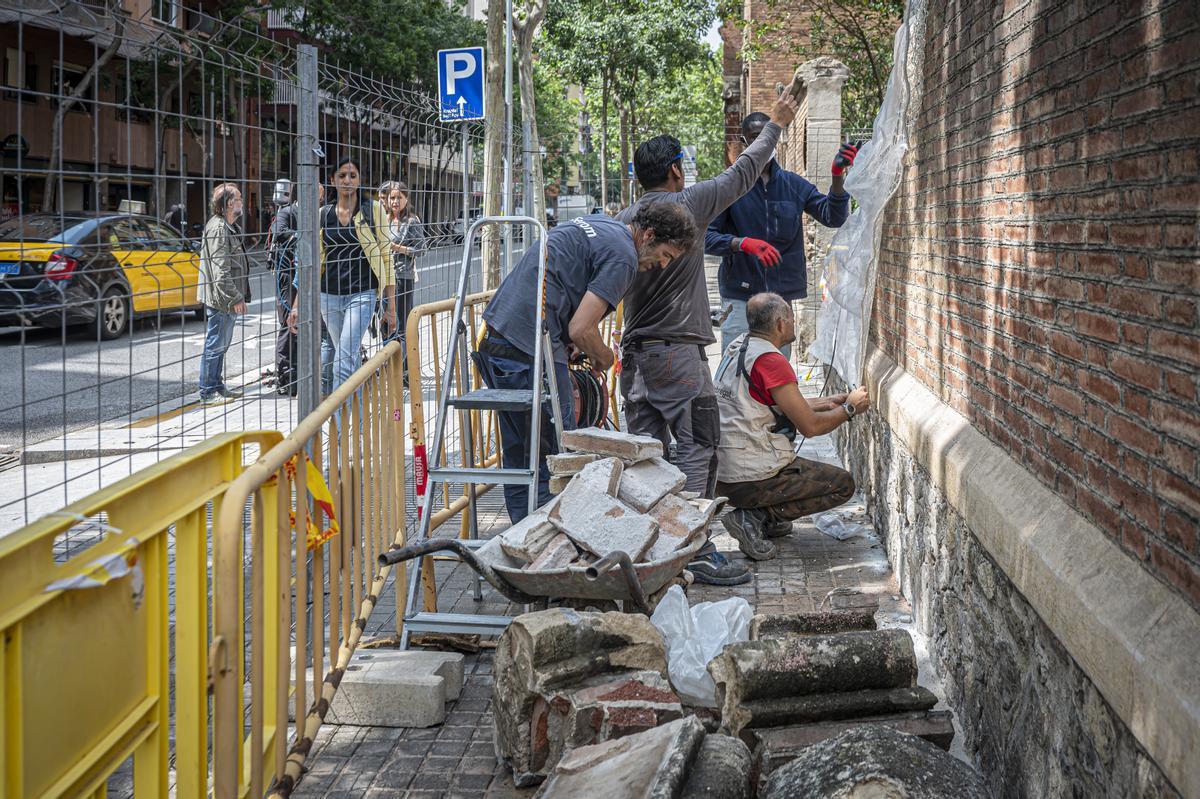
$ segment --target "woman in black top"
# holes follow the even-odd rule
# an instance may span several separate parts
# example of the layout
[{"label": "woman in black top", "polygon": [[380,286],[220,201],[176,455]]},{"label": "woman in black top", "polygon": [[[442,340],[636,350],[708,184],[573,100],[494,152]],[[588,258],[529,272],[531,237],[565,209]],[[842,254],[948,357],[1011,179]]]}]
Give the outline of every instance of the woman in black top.
[{"label": "woman in black top", "polygon": [[[333,177],[337,201],[320,209],[322,275],[320,285],[320,307],[322,317],[332,342],[332,354],[322,347],[322,360],[333,360],[333,389],[345,382],[359,366],[362,341],[379,300],[383,298],[385,335],[396,328],[395,279],[387,230],[387,217],[379,203],[361,197],[359,165],[348,156],[337,163]],[[294,303],[289,318],[289,325],[295,328],[298,311]]]}]

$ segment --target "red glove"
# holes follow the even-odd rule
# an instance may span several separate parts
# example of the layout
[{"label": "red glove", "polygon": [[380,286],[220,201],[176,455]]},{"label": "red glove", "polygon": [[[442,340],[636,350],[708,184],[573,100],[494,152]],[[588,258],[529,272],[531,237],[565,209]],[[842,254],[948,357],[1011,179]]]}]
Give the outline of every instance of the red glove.
[{"label": "red glove", "polygon": [[743,238],[740,243],[739,248],[741,252],[756,256],[765,266],[772,267],[779,263],[781,259],[781,255],[777,249],[763,240],[751,238]]},{"label": "red glove", "polygon": [[852,166],[859,149],[858,145],[850,143],[846,143],[840,148],[838,153],[833,162],[832,171],[832,176],[841,176]]}]

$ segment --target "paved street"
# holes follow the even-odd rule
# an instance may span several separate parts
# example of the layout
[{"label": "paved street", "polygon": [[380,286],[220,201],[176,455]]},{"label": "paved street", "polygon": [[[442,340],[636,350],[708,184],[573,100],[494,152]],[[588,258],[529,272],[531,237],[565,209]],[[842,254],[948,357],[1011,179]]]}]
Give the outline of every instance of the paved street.
[{"label": "paved street", "polygon": [[[121,421],[131,424],[163,404],[198,392],[199,360],[203,350],[205,323],[189,314],[168,314],[161,319],[135,320],[131,334],[113,341],[98,342],[85,331],[68,330],[64,339],[63,331],[38,328],[0,328],[0,434],[0,449],[21,449],[69,433]],[[273,278],[259,259],[252,277],[252,297],[248,315],[239,319],[225,369],[234,384],[257,381],[263,369],[273,368],[276,324]],[[461,248],[445,247],[429,251],[420,258],[414,305],[451,297],[460,264]],[[472,290],[480,290],[479,255],[473,256]]]}]

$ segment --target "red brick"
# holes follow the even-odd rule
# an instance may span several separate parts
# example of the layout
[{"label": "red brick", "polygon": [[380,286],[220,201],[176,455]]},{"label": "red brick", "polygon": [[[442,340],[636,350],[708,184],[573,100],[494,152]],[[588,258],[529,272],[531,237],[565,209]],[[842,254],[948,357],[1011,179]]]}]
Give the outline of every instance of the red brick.
[{"label": "red brick", "polygon": [[1140,357],[1134,357],[1121,353],[1114,353],[1110,356],[1109,363],[1110,368],[1115,375],[1125,380],[1154,391],[1160,390],[1162,382],[1162,369]]},{"label": "red brick", "polygon": [[1140,421],[1134,421],[1114,413],[1109,415],[1106,430],[1111,435],[1118,441],[1128,447],[1152,457],[1156,457],[1160,448],[1158,437]]},{"label": "red brick", "polygon": [[1157,223],[1141,223],[1139,224],[1114,224],[1110,226],[1109,234],[1113,244],[1124,246],[1154,247],[1159,245],[1161,241],[1161,225]]},{"label": "red brick", "polygon": [[1155,282],[1162,284],[1200,291],[1200,267],[1192,260],[1183,260],[1155,259],[1153,266],[1153,274]]},{"label": "red brick", "polygon": [[1194,604],[1200,604],[1200,568],[1190,563],[1180,555],[1171,550],[1156,543],[1150,543],[1151,563],[1167,582],[1173,586]]},{"label": "red brick", "polygon": [[1162,529],[1169,542],[1192,555],[1200,554],[1200,518],[1193,518],[1171,508],[1164,508],[1162,515]]},{"label": "red brick", "polygon": [[1200,485],[1192,481],[1182,479],[1176,475],[1161,469],[1155,469],[1153,476],[1153,489],[1159,498],[1180,508],[1192,515],[1200,516]]},{"label": "red brick", "polygon": [[1112,380],[1089,370],[1079,370],[1079,383],[1081,388],[1089,393],[1094,397],[1110,404],[1116,404],[1120,398],[1119,389]]},{"label": "red brick", "polygon": [[1115,286],[1108,289],[1109,306],[1116,310],[1129,314],[1157,319],[1161,316],[1161,307],[1163,299],[1163,295],[1150,291],[1137,288]]},{"label": "red brick", "polygon": [[1119,339],[1117,321],[1112,317],[1085,311],[1080,311],[1075,314],[1077,328],[1081,334],[1106,341],[1116,343]]},{"label": "red brick", "polygon": [[1170,393],[1188,402],[1196,401],[1197,393],[1197,375],[1193,373],[1183,373],[1168,369],[1163,369],[1167,389]]},{"label": "red brick", "polygon": [[1185,441],[1190,441],[1200,444],[1200,416],[1194,407],[1185,408],[1163,401],[1153,401],[1151,409],[1151,421],[1157,430]]},{"label": "red brick", "polygon": [[1155,329],[1150,332],[1150,346],[1156,355],[1170,358],[1200,366],[1200,336],[1195,333],[1188,334],[1167,330]]}]

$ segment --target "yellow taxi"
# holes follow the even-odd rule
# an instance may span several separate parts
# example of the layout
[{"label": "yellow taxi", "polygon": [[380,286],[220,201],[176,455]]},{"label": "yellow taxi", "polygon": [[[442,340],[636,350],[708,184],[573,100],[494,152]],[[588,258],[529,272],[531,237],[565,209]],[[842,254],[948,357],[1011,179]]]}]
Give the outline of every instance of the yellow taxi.
[{"label": "yellow taxi", "polygon": [[190,311],[203,316],[203,307],[196,298],[200,278],[199,257],[190,242],[174,229],[153,217],[126,213],[67,212],[26,214],[0,223],[0,325],[29,322],[48,327],[84,325],[103,341],[124,336],[134,318],[171,312]]}]

